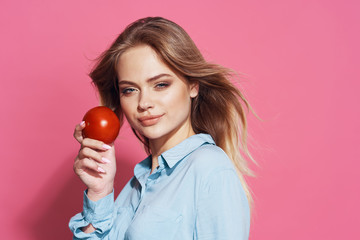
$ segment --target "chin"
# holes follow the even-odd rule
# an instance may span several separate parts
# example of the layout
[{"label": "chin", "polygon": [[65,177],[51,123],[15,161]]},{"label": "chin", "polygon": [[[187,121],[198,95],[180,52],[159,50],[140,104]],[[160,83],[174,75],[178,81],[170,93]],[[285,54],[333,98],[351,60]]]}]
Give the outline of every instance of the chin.
[{"label": "chin", "polygon": [[167,132],[162,129],[157,129],[151,128],[143,129],[139,128],[141,129],[136,129],[140,134],[144,136],[150,140],[153,140],[158,139],[168,134],[167,133]]},{"label": "chin", "polygon": [[150,133],[146,132],[141,134],[150,140],[154,140],[159,139],[166,135],[167,134],[161,133]]}]

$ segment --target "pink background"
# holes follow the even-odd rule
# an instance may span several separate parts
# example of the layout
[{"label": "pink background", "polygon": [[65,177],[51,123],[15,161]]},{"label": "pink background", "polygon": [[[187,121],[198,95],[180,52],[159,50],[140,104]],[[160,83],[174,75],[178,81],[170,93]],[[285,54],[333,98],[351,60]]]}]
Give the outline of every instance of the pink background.
[{"label": "pink background", "polygon": [[[73,127],[79,122],[86,111],[97,104],[98,100],[87,76],[94,58],[107,47],[127,24],[141,17],[159,15],[175,21],[186,29],[208,60],[220,63],[248,75],[242,82],[242,87],[262,121],[250,116],[250,133],[253,139],[251,148],[259,166],[252,166],[258,176],[249,180],[254,193],[255,203],[250,239],[353,239],[360,235],[359,186],[360,150],[359,44],[359,1],[299,0],[252,1],[248,0],[200,1],[186,0],[170,3],[164,0],[140,1],[92,1],[86,0],[68,1],[18,1],[2,0],[0,4],[0,60],[1,82],[0,149],[1,167],[0,224],[2,239],[71,239],[67,225],[70,217],[81,210],[83,185],[73,173],[72,164],[79,147],[72,137]],[[132,174],[132,167],[145,156],[140,145],[126,126],[116,142],[118,159],[117,193]]]}]

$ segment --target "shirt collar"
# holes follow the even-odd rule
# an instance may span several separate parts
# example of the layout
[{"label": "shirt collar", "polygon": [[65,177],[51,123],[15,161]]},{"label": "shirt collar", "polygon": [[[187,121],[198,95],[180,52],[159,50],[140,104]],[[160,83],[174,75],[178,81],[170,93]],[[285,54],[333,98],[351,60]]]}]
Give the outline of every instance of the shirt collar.
[{"label": "shirt collar", "polygon": [[177,163],[188,155],[195,150],[204,144],[208,143],[209,144],[215,144],[213,139],[212,138],[209,134],[197,134],[191,136],[180,143],[174,147],[168,150],[161,154],[162,157],[170,168],[174,167]]},{"label": "shirt collar", "polygon": [[[199,134],[193,135],[186,139],[181,142],[172,148],[164,152],[160,155],[158,159],[161,166],[161,161],[165,161],[169,168],[174,167],[177,163],[183,159],[192,152],[201,146],[205,144],[211,144],[215,145],[214,141],[210,135],[201,133]],[[136,165],[134,171],[135,175],[138,179],[145,174],[148,174],[151,167],[151,155],[144,160]]]}]

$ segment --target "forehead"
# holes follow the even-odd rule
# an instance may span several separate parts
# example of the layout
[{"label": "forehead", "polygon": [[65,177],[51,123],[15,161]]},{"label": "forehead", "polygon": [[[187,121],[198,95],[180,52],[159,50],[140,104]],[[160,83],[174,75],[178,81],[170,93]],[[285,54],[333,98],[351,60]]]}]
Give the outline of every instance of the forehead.
[{"label": "forehead", "polygon": [[117,67],[117,72],[119,80],[129,80],[134,81],[147,79],[162,73],[174,75],[176,74],[163,62],[155,51],[150,47],[146,45],[141,45],[139,46],[133,47],[127,50],[120,56]]}]

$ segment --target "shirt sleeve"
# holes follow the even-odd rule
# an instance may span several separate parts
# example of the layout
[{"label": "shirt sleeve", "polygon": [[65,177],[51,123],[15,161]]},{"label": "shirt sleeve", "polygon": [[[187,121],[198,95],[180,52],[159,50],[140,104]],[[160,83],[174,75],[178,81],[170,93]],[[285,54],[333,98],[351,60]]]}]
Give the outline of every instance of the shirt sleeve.
[{"label": "shirt sleeve", "polygon": [[196,229],[195,234],[195,239],[204,240],[214,239],[218,240],[222,239],[231,240],[233,239],[242,240],[248,239],[250,223],[250,212],[248,202],[240,181],[234,169],[227,169],[214,172],[207,178],[200,191],[197,207],[197,215],[195,225]]},{"label": "shirt sleeve", "polygon": [[[114,200],[114,191],[105,197],[97,201],[93,201],[89,199],[87,195],[87,191],[85,190],[83,200],[83,212],[79,213],[72,217],[69,223],[69,227],[73,234],[73,239],[108,239],[108,235],[112,227],[114,220],[115,213]],[[91,233],[83,233],[82,228],[89,225],[91,223],[96,230]]]}]

